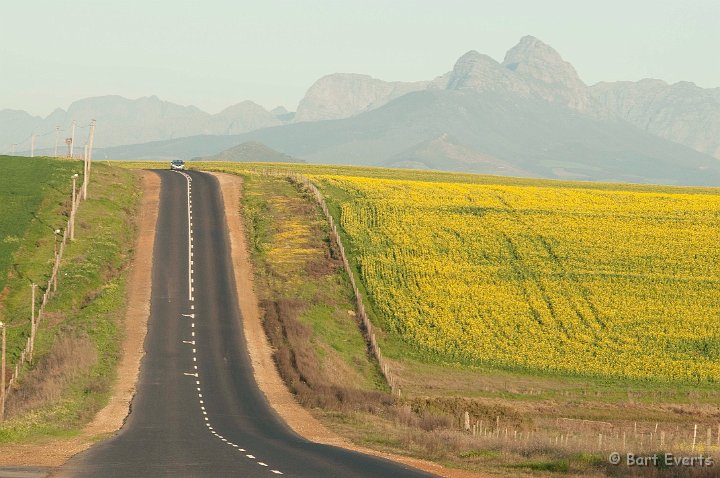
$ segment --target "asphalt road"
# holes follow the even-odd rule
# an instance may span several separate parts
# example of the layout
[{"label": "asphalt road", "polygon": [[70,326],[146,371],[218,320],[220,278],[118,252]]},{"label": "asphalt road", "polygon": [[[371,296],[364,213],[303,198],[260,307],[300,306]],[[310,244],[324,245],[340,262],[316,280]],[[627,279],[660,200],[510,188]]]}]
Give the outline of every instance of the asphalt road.
[{"label": "asphalt road", "polygon": [[151,313],[138,386],[126,424],[118,434],[75,457],[52,475],[60,477],[260,477],[285,476],[314,478],[331,477],[426,477],[433,476],[399,464],[330,446],[311,443],[293,433],[271,409],[256,385],[245,343],[232,268],[221,194],[216,178],[204,173],[159,171],[162,181],[152,277]]}]

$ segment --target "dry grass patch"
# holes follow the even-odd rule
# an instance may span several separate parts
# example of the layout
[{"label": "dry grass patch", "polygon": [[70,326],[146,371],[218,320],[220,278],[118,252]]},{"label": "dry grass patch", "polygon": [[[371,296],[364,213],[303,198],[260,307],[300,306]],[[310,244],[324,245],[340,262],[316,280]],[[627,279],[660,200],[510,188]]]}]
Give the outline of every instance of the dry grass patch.
[{"label": "dry grass patch", "polygon": [[97,351],[93,343],[87,335],[71,335],[60,337],[54,342],[50,351],[42,357],[38,364],[23,377],[23,385],[8,397],[7,412],[8,418],[12,418],[34,408],[60,400],[66,388],[82,375],[87,373],[93,365],[97,363]]}]

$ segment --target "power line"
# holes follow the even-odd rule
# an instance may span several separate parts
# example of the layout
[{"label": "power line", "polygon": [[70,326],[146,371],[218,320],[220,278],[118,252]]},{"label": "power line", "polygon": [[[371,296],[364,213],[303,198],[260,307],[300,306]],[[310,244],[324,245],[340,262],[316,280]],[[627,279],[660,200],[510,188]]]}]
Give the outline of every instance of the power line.
[{"label": "power line", "polygon": [[[26,137],[21,141],[9,144],[9,147],[6,151],[11,154],[16,154],[20,148],[21,149],[29,144],[31,157],[34,156],[35,143],[38,138],[43,138],[53,134],[57,135],[56,137],[55,154],[57,157],[57,147],[59,135],[60,132],[66,132],[66,129],[62,129],[58,125],[54,129],[41,133],[33,133]],[[75,129],[92,129],[94,124],[94,120],[87,124],[78,125],[76,120],[72,120],[72,135],[71,133],[72,143],[75,143]],[[73,144],[71,144],[71,157],[73,153]]]}]

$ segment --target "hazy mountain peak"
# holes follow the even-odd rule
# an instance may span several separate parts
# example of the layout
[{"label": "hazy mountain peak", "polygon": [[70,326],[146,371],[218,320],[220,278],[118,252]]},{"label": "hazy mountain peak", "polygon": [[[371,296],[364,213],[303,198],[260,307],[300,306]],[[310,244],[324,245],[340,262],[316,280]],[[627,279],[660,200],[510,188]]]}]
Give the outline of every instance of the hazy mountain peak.
[{"label": "hazy mountain peak", "polygon": [[241,102],[230,106],[221,111],[219,115],[233,114],[243,112],[251,112],[256,113],[261,112],[268,113],[261,105],[249,100],[245,100]]},{"label": "hazy mountain peak", "polygon": [[250,162],[284,162],[288,163],[305,162],[303,161],[273,149],[262,143],[255,141],[248,141],[232,147],[213,156],[208,157],[203,159],[215,161]]},{"label": "hazy mountain peak", "polygon": [[471,68],[477,65],[488,65],[492,67],[501,66],[496,60],[485,54],[480,53],[476,50],[470,50],[459,58],[456,62],[454,69],[455,70],[466,68]]},{"label": "hazy mountain peak", "polygon": [[515,71],[521,66],[536,65],[541,65],[554,67],[558,65],[564,65],[565,63],[561,56],[555,49],[533,36],[525,36],[513,47],[506,53],[503,65]]},{"label": "hazy mountain peak", "polygon": [[530,90],[511,72],[504,68],[495,59],[471,49],[457,60],[449,79],[447,88],[456,90],[465,89],[472,89],[478,91],[511,91],[523,94],[527,94]]},{"label": "hazy mountain peak", "polygon": [[578,110],[587,110],[591,105],[590,95],[586,86],[570,63],[565,61],[557,51],[534,36],[524,36],[519,43],[508,51],[502,64],[506,68],[528,83],[535,94],[546,100],[563,104]]},{"label": "hazy mountain peak", "polygon": [[226,108],[219,113],[211,117],[205,128],[205,132],[211,134],[238,134],[255,129],[274,126],[282,124],[282,122],[260,105],[250,100],[246,100]]},{"label": "hazy mountain peak", "polygon": [[536,57],[540,57],[545,59],[550,63],[557,63],[563,61],[559,53],[554,49],[534,36],[526,35],[520,39],[517,45],[507,51],[503,64],[506,65],[525,60],[531,60]]},{"label": "hazy mountain peak", "polygon": [[585,86],[572,65],[564,60],[556,50],[533,36],[524,36],[517,45],[508,51],[502,65],[520,75],[526,75],[540,81],[551,84],[557,84],[567,87],[574,88]]},{"label": "hazy mountain peak", "polygon": [[383,105],[392,99],[407,93],[427,88],[430,82],[388,82],[374,78],[368,75],[349,73],[336,73],[319,78],[308,90],[304,98],[300,102],[294,120],[298,122],[346,118],[362,112],[371,110]]},{"label": "hazy mountain peak", "polygon": [[288,111],[285,107],[281,105],[271,110],[270,113],[271,114],[281,121],[285,123],[293,121],[295,116],[295,112]]},{"label": "hazy mountain peak", "polygon": [[296,121],[313,121],[329,119],[337,119],[351,116],[365,109],[379,98],[387,95],[389,88],[387,83],[366,75],[346,73],[336,73],[324,76],[316,81],[308,90],[306,94],[299,104],[297,112],[295,117]]},{"label": "hazy mountain peak", "polygon": [[701,90],[701,88],[697,86],[698,85],[693,82],[687,81],[680,81],[671,85],[671,87],[676,89],[697,90]]}]

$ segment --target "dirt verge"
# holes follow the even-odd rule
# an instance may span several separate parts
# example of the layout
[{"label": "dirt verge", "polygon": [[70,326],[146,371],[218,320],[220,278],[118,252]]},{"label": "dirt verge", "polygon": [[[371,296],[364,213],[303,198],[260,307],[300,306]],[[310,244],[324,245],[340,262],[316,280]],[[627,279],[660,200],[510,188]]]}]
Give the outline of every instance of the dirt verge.
[{"label": "dirt verge", "polygon": [[484,475],[466,471],[449,469],[428,461],[381,452],[357,446],[329,430],[306,410],[297,403],[277,372],[272,356],[272,351],[262,326],[259,303],[253,287],[253,271],[246,242],[245,233],[239,207],[242,190],[242,177],[223,173],[212,173],[219,181],[225,206],[226,221],[229,231],[233,265],[244,330],[256,382],[271,406],[294,432],[313,442],[337,446],[371,455],[377,456],[407,465],[447,478],[479,478]]},{"label": "dirt verge", "polygon": [[122,347],[122,357],[118,366],[118,376],[109,402],[84,429],[79,436],[68,439],[50,439],[35,443],[3,445],[0,454],[0,466],[59,466],[76,454],[82,452],[99,440],[115,432],[121,428],[129,412],[130,403],[134,395],[141,360],[144,353],[143,344],[146,333],[150,307],[153,248],[159,203],[160,179],[158,175],[149,171],[140,171],[143,193],[138,221],[139,232],[127,281],[127,306],[123,326],[125,332]]},{"label": "dirt verge", "polygon": [[110,401],[84,430],[84,435],[93,438],[117,431],[121,428],[130,410],[130,405],[135,392],[142,358],[144,354],[144,344],[150,312],[153,254],[159,205],[160,177],[156,174],[149,171],[142,171],[142,181],[143,195],[138,222],[139,232],[132,265],[127,280],[127,291],[128,303],[124,323],[124,339],[122,347],[122,355],[118,368],[118,375]]}]

